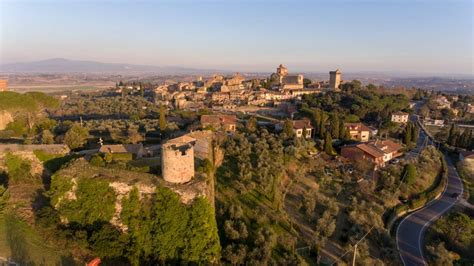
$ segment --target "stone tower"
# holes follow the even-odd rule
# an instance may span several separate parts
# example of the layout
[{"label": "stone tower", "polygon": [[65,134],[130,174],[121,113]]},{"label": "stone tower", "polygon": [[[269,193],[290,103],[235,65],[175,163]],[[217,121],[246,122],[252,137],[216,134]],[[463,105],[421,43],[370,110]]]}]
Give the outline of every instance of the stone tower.
[{"label": "stone tower", "polygon": [[183,136],[168,141],[162,145],[161,163],[162,161],[162,175],[165,181],[173,183],[185,183],[190,181],[194,176],[194,146],[197,140],[188,136]]},{"label": "stone tower", "polygon": [[288,69],[281,64],[280,64],[278,68],[277,69],[277,74],[281,77],[283,77],[287,75],[288,73]]},{"label": "stone tower", "polygon": [[329,84],[330,88],[336,89],[340,89],[339,88],[341,81],[341,76],[342,72],[338,69],[335,71],[331,71],[329,72],[330,76]]}]

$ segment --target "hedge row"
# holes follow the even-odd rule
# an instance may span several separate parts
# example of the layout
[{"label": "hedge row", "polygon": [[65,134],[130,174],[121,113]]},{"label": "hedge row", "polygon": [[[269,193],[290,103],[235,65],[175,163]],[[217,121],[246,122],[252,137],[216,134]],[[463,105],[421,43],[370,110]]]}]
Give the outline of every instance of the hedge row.
[{"label": "hedge row", "polygon": [[442,193],[446,185],[447,181],[448,171],[447,164],[443,156],[441,156],[442,169],[442,173],[437,177],[435,181],[436,183],[435,187],[431,191],[421,193],[418,197],[410,200],[406,203],[397,206],[392,209],[390,214],[387,220],[387,226],[389,230],[394,221],[404,214],[422,207],[429,202],[434,199]]},{"label": "hedge row", "polygon": [[441,160],[442,162],[442,174],[435,180],[436,184],[433,190],[426,192],[421,193],[418,198],[413,199],[409,201],[410,207],[410,209],[416,209],[423,206],[428,202],[434,199],[439,195],[441,194],[444,189],[445,186],[447,181],[447,173],[448,175],[446,162],[443,157]]}]

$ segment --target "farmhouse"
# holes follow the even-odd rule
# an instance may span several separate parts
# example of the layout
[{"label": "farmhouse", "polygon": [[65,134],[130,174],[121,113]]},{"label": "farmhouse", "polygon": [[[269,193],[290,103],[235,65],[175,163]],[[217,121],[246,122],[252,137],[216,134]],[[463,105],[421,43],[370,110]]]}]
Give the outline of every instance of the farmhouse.
[{"label": "farmhouse", "polygon": [[366,143],[361,143],[353,145],[344,146],[341,150],[341,155],[344,157],[354,160],[354,161],[363,160],[374,164],[375,168],[381,167],[385,165],[385,163],[393,159],[402,155],[401,151],[402,147],[401,145],[391,140],[376,140]]}]

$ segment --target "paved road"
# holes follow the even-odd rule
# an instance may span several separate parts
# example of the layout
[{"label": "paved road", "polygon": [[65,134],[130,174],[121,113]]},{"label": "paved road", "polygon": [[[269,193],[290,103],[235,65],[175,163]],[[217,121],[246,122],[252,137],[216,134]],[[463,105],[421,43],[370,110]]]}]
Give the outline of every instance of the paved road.
[{"label": "paved road", "polygon": [[[397,247],[400,253],[401,258],[405,266],[420,265],[427,265],[423,256],[424,238],[424,234],[427,227],[452,207],[462,195],[463,189],[462,181],[459,177],[455,167],[449,158],[445,156],[448,166],[448,182],[441,197],[433,201],[423,208],[407,216],[398,226],[396,235]],[[455,194],[460,195],[456,197],[452,195]]]}]

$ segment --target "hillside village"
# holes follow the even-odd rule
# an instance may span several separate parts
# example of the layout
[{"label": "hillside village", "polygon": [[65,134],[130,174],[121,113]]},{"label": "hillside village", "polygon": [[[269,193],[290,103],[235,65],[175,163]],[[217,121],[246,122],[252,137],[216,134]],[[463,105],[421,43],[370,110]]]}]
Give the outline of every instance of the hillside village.
[{"label": "hillside village", "polygon": [[[330,71],[327,81],[313,81],[280,65],[273,74],[263,79],[248,78],[239,73],[229,76],[198,77],[192,82],[174,82],[170,84],[154,84],[139,80],[117,81],[116,86],[103,91],[55,94],[0,92],[0,182],[0,208],[4,216],[0,224],[24,238],[39,239],[47,244],[24,243],[23,254],[12,245],[12,235],[0,236],[0,246],[9,251],[0,254],[22,264],[41,260],[58,261],[66,258],[72,263],[83,264],[97,257],[106,264],[172,264],[180,262],[202,264],[347,264],[352,260],[354,243],[358,243],[357,259],[364,265],[400,265],[392,227],[401,208],[412,208],[427,201],[427,196],[436,192],[446,169],[443,155],[428,142],[428,136],[448,147],[469,180],[474,172],[472,168],[474,101],[472,96],[445,95],[422,89],[388,89],[354,80],[345,81],[341,70]],[[474,259],[468,251],[474,244],[458,242],[453,251],[470,261]],[[56,247],[62,259],[53,254]],[[468,202],[472,203],[472,186]]]}]

